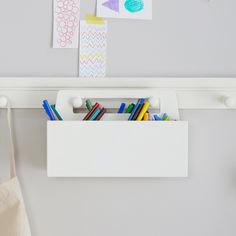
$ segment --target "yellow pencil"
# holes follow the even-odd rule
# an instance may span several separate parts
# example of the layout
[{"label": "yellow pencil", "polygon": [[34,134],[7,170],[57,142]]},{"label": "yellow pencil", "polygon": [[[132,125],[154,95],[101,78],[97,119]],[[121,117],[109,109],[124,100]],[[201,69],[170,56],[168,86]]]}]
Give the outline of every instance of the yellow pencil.
[{"label": "yellow pencil", "polygon": [[144,116],[143,120],[146,121],[150,120],[149,119],[149,113],[146,112],[144,115]]},{"label": "yellow pencil", "polygon": [[139,121],[141,121],[142,120],[144,115],[147,111],[149,107],[150,103],[149,105],[149,102],[145,102],[142,109],[139,114],[136,120]]}]

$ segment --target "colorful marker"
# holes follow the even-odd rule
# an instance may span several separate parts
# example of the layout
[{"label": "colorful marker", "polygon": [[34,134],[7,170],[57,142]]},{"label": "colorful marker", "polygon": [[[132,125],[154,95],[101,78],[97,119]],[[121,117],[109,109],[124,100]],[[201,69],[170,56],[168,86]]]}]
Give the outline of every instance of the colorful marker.
[{"label": "colorful marker", "polygon": [[135,113],[137,110],[140,104],[141,106],[144,102],[146,100],[142,98],[142,99],[139,100],[135,105],[128,119],[128,120],[132,120],[132,119],[135,114]]},{"label": "colorful marker", "polygon": [[100,120],[106,112],[106,109],[104,108],[102,108],[100,112],[96,118],[95,120]]},{"label": "colorful marker", "polygon": [[140,104],[137,109],[132,119],[132,120],[136,120],[143,107],[144,104]]},{"label": "colorful marker", "polygon": [[155,113],[154,118],[156,121],[161,121],[163,119],[161,118],[156,114]]},{"label": "colorful marker", "polygon": [[51,121],[52,119],[52,121],[55,120],[55,118],[51,108],[47,100],[44,100],[43,102],[43,106]]},{"label": "colorful marker", "polygon": [[169,117],[165,112],[162,117],[162,120],[165,121],[169,120]]},{"label": "colorful marker", "polygon": [[57,122],[59,120],[54,111],[52,110],[54,109],[51,109],[54,117]]},{"label": "colorful marker", "polygon": [[144,115],[147,111],[149,107],[150,103],[149,105],[149,102],[145,102],[143,105],[141,110],[136,120],[139,121],[141,121],[142,120]]},{"label": "colorful marker", "polygon": [[84,120],[88,120],[89,118],[100,105],[98,104],[100,103],[95,103],[95,105],[93,107],[87,114],[83,119]]},{"label": "colorful marker", "polygon": [[155,119],[153,115],[151,114],[149,114],[149,119],[150,121],[154,121]]},{"label": "colorful marker", "polygon": [[64,120],[62,118],[56,109],[55,104],[51,105],[51,107],[54,113],[58,119],[59,120]]},{"label": "colorful marker", "polygon": [[134,104],[132,103],[130,104],[129,105],[125,111],[125,113],[131,113],[134,107]]},{"label": "colorful marker", "polygon": [[91,102],[88,98],[86,101],[86,106],[89,111],[92,110],[93,107]]},{"label": "colorful marker", "polygon": [[149,113],[147,111],[144,115],[143,119],[144,121],[148,121],[149,119]]},{"label": "colorful marker", "polygon": [[102,109],[97,108],[94,112],[89,118],[88,120],[91,121],[95,120],[97,116],[98,116],[101,110]]},{"label": "colorful marker", "polygon": [[118,113],[123,113],[124,109],[125,109],[126,105],[125,103],[121,103],[120,107],[117,112]]}]

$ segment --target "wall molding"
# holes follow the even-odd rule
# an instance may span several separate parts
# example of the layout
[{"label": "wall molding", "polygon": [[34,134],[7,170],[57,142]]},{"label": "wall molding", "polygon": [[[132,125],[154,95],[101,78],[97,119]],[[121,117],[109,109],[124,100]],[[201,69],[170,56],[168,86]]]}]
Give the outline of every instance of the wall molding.
[{"label": "wall molding", "polygon": [[[48,98],[47,99],[54,104],[58,90],[69,89],[81,89],[85,88],[94,89],[107,89],[111,88],[130,89],[140,88],[149,89],[172,90],[176,91],[178,97],[180,109],[229,109],[224,102],[224,98],[229,97],[236,100],[236,78],[222,77],[211,77],[213,78],[205,77],[198,78],[190,77],[142,77],[90,78],[58,77],[0,77],[0,95],[7,96],[10,100],[13,108],[41,108],[42,99]],[[231,109],[236,109],[236,105],[232,105]]]},{"label": "wall molding", "polygon": [[66,77],[0,77],[0,89],[39,89],[43,90],[54,89],[59,89],[91,87],[97,88],[100,87],[132,87],[157,88],[161,88],[196,89],[214,89],[218,88],[220,89],[225,88],[236,89],[236,78],[230,77],[124,77],[90,78]]}]

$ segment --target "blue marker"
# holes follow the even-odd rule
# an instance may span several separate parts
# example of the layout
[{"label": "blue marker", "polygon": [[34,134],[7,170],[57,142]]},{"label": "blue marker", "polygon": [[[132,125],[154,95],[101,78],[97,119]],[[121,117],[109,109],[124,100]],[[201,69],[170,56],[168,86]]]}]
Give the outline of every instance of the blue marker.
[{"label": "blue marker", "polygon": [[155,113],[154,117],[156,121],[161,121],[163,119],[161,118],[157,115]]},{"label": "blue marker", "polygon": [[125,103],[121,103],[120,107],[117,112],[118,113],[123,113],[126,106],[126,104]]},{"label": "blue marker", "polygon": [[150,121],[154,121],[155,119],[153,115],[151,114],[149,114],[149,119]]},{"label": "blue marker", "polygon": [[94,112],[89,118],[90,122],[91,121],[95,120],[98,114],[100,113],[101,109],[97,108]]},{"label": "blue marker", "polygon": [[43,102],[43,106],[50,119],[51,120],[55,120],[55,118],[52,111],[50,106],[47,100],[44,100]]},{"label": "blue marker", "polygon": [[50,116],[45,105],[44,106],[44,102],[42,105],[44,109],[44,110],[48,116],[50,120],[51,120]]},{"label": "blue marker", "polygon": [[132,120],[133,117],[135,113],[139,106],[140,104],[141,106],[144,102],[146,100],[142,98],[142,99],[139,100],[135,105],[132,111],[132,112],[129,117],[128,120]]},{"label": "blue marker", "polygon": [[43,107],[45,111],[49,117],[49,118],[51,121],[56,120],[50,106],[47,100],[43,101]]}]

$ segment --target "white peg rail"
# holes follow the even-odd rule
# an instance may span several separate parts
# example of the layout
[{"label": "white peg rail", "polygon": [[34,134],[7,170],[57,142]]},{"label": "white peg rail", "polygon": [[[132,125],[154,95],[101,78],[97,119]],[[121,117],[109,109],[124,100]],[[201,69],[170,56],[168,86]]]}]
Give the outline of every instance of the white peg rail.
[{"label": "white peg rail", "polygon": [[[115,88],[116,89],[121,88],[129,90],[130,89],[157,89],[160,91],[170,89],[176,92],[180,109],[236,109],[236,78],[202,78],[181,77],[175,78],[165,78],[161,77],[145,78],[136,77],[128,78],[93,78],[89,79],[65,77],[46,78],[46,77],[39,78],[35,77],[23,77],[7,78],[2,77],[0,80],[0,96],[6,96],[10,101],[13,108],[42,108],[42,100],[46,98],[52,103],[55,103],[58,90],[70,89],[80,90],[92,88],[102,91],[105,89]],[[112,104],[113,108],[118,104]]]}]

